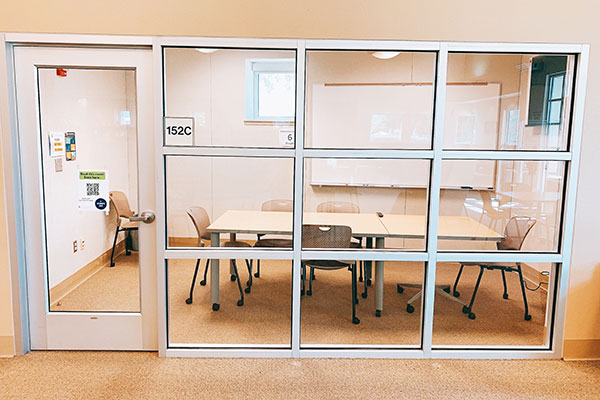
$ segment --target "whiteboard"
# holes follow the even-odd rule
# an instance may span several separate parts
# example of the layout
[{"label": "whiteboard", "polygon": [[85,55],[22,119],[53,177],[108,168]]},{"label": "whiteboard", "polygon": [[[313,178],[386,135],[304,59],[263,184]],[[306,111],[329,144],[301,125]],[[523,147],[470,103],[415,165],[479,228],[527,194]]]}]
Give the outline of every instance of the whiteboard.
[{"label": "whiteboard", "polygon": [[[388,85],[326,86],[322,84],[314,84],[312,90],[312,119],[311,130],[312,148],[377,148],[428,149],[431,145],[433,94],[433,85]],[[471,85],[448,85],[447,90],[446,115],[444,127],[444,149],[495,149],[497,144],[500,84],[475,84]],[[423,187],[427,187],[430,168],[430,162],[423,160],[399,160],[311,159],[310,164],[311,184],[329,186]],[[442,188],[467,188],[490,189],[494,187],[495,161],[467,160],[449,160],[443,163]],[[381,124],[381,118],[387,119],[385,124]]]}]

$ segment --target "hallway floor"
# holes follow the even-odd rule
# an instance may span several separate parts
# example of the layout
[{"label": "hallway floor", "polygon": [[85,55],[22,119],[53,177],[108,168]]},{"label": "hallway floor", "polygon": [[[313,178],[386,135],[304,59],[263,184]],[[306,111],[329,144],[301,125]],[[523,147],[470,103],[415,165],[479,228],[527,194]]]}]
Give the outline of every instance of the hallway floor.
[{"label": "hallway floor", "polygon": [[273,399],[383,398],[432,398],[557,399],[597,399],[600,392],[600,362],[567,362],[555,360],[531,361],[450,360],[298,359],[173,359],[160,358],[154,353],[124,352],[38,352],[21,357],[0,360],[0,399],[7,399],[172,399],[195,398],[220,399],[224,398]]}]

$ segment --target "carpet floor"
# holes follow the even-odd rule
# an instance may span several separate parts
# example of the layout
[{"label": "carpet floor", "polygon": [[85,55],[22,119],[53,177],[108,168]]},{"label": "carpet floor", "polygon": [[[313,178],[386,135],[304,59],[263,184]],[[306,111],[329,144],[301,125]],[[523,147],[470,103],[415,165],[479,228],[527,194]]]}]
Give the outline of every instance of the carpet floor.
[{"label": "carpet floor", "polygon": [[[222,262],[220,281],[221,310],[215,313],[211,309],[209,286],[200,286],[205,261],[202,260],[192,304],[186,304],[195,264],[195,260],[170,260],[167,269],[168,287],[169,343],[173,346],[188,346],[201,343],[252,344],[290,345],[291,332],[291,261],[271,260],[262,261],[260,278],[254,280],[251,293],[245,295],[244,306],[238,307],[239,292],[236,283],[230,281],[228,263]],[[423,284],[424,264],[409,262],[385,262],[384,309],[381,318],[375,317],[374,288],[369,288],[367,298],[358,297],[357,314],[361,321],[359,325],[351,324],[351,275],[347,270],[329,271],[318,271],[311,296],[303,296],[301,306],[301,340],[304,347],[313,344],[340,345],[378,345],[419,346],[421,339],[421,299],[414,303],[416,311],[407,314],[406,303],[420,289],[408,288],[400,295],[396,290],[396,282]],[[435,300],[433,345],[513,345],[532,346],[545,344],[547,331],[545,318],[547,295],[544,290],[527,293],[532,321],[523,320],[523,304],[517,274],[507,274],[509,299],[502,299],[502,279],[499,271],[488,271],[484,274],[473,310],[478,317],[472,321],[462,312],[462,305],[437,295]],[[105,268],[64,298],[55,309],[74,311],[98,311],[107,310],[134,311],[139,307],[137,256],[135,252],[131,257],[119,256],[115,268]],[[465,267],[459,288],[462,301],[469,301],[479,271],[478,267]],[[459,266],[455,263],[439,263],[436,280],[438,284],[453,283]],[[244,287],[248,276],[243,260],[237,260]]]},{"label": "carpet floor", "polygon": [[567,362],[555,360],[497,360],[407,360],[341,359],[194,359],[160,358],[154,353],[118,352],[38,352],[21,357],[0,360],[0,398],[5,399],[222,399],[340,399],[344,398],[417,399],[598,399],[600,391],[600,362]]}]

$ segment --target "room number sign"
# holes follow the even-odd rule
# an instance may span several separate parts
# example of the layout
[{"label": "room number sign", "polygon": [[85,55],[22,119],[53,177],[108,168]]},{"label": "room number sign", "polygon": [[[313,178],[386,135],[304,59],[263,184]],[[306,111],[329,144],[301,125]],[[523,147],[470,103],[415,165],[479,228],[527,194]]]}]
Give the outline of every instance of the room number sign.
[{"label": "room number sign", "polygon": [[191,117],[164,117],[164,140],[165,146],[194,146],[194,119]]}]

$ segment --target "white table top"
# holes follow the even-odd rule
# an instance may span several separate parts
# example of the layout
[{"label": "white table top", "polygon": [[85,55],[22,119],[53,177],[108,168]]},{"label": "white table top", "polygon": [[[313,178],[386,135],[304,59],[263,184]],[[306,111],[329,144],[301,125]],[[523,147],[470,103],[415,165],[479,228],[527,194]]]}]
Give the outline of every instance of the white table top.
[{"label": "white table top", "polygon": [[[424,215],[399,215],[389,214],[380,219],[375,213],[325,213],[307,212],[303,214],[304,224],[346,225],[351,227],[354,236],[369,237],[425,238],[426,220]],[[228,210],[207,228],[211,233],[292,234],[293,218],[291,212],[258,211],[244,210]],[[467,216],[440,216],[439,227],[439,239],[478,240],[489,240],[498,241],[503,236]]]}]

